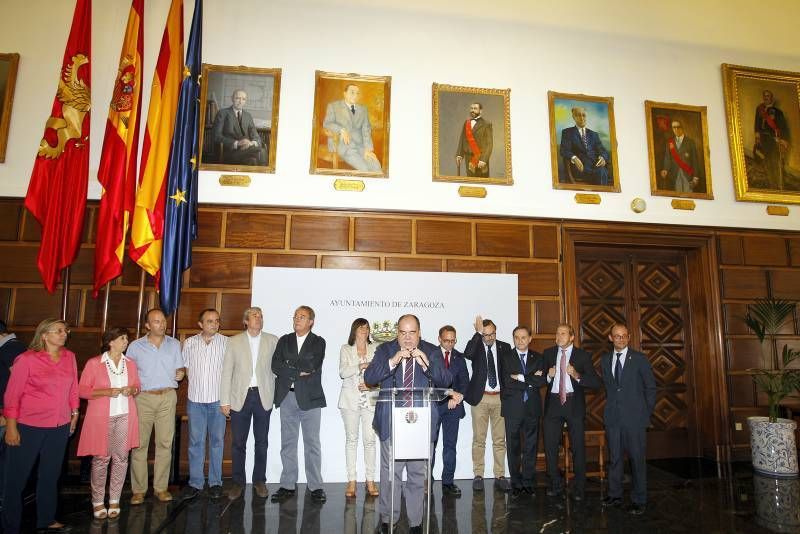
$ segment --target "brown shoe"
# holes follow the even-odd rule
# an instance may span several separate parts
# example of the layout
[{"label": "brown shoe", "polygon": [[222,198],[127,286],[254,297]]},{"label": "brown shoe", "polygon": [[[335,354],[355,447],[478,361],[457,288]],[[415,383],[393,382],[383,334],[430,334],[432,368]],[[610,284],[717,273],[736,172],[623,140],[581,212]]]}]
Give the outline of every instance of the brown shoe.
[{"label": "brown shoe", "polygon": [[369,495],[369,496],[374,497],[379,496],[380,493],[378,487],[375,483],[374,481],[368,481],[370,480],[366,481],[365,486],[366,490]]},{"label": "brown shoe", "polygon": [[173,496],[172,495],[169,491],[165,490],[161,491],[154,492],[157,499],[161,502],[169,502],[173,500]]},{"label": "brown shoe", "polygon": [[356,481],[351,480],[347,484],[345,491],[345,495],[347,498],[351,498],[356,497]]},{"label": "brown shoe", "polygon": [[253,488],[255,492],[258,497],[266,499],[269,494],[268,489],[265,483],[261,482],[256,482],[258,483],[253,483]]},{"label": "brown shoe", "polygon": [[139,505],[143,503],[145,499],[145,494],[143,493],[134,493],[131,498],[130,503],[132,505]]},{"label": "brown shoe", "polygon": [[243,487],[237,484],[233,484],[228,492],[228,497],[231,501],[239,499],[242,495],[243,491]]}]

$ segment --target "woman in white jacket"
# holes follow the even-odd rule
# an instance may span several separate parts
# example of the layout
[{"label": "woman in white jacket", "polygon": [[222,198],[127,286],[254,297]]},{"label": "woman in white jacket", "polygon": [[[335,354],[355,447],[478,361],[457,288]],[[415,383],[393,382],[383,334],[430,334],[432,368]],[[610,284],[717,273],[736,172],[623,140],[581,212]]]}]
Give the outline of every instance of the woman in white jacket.
[{"label": "woman in white jacket", "polygon": [[359,429],[361,429],[364,448],[364,460],[366,468],[366,490],[370,496],[380,495],[375,480],[375,449],[376,435],[372,427],[375,408],[373,399],[374,393],[363,381],[364,371],[374,357],[376,345],[370,342],[370,326],[366,319],[358,318],[352,324],[347,344],[341,346],[339,372],[343,381],[338,405],[344,422],[346,435],[346,464],[348,479],[345,495],[349,498],[356,496],[356,466]]}]

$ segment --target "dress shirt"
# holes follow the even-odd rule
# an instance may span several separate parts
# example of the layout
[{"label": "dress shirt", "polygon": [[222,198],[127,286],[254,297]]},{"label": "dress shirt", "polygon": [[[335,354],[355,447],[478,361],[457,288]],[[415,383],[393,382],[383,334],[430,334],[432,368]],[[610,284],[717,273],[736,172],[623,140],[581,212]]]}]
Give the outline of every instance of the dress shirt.
[{"label": "dress shirt", "polygon": [[300,336],[296,334],[298,356],[302,348],[304,343],[308,335],[308,331],[305,335],[301,336]]},{"label": "dress shirt", "polygon": [[253,373],[251,377],[250,387],[257,387],[258,383],[256,373],[256,369],[259,351],[260,347],[261,333],[255,336],[251,336],[249,332],[247,334],[250,347],[252,362]]},{"label": "dress shirt", "polygon": [[[492,345],[492,354],[497,382],[496,387],[492,388],[489,384],[488,369],[488,360],[487,363],[487,378],[485,386],[485,392],[493,392],[495,393],[500,391],[500,372],[498,364],[498,360],[497,347],[496,343]],[[486,357],[488,354],[488,350],[489,346],[484,343],[484,356]]]},{"label": "dress shirt", "polygon": [[180,344],[175,338],[168,336],[164,337],[159,347],[155,347],[149,340],[150,336],[146,335],[131,342],[125,355],[136,363],[141,385],[142,391],[154,390],[168,388],[177,388],[176,370],[184,367]]},{"label": "dress shirt", "polygon": [[621,367],[624,373],[624,367],[627,355],[628,347],[626,347],[618,352],[616,349],[612,349],[612,358],[611,363],[612,375],[613,375],[615,367],[617,360],[617,353],[621,354],[620,359],[619,357]]},{"label": "dress shirt", "polygon": [[[555,367],[556,372],[554,377],[550,379],[553,383],[551,393],[556,394],[560,393],[559,385],[560,383],[560,369],[562,354],[562,348],[557,346],[557,355]],[[565,381],[567,393],[572,393],[574,392],[571,380],[569,376],[567,376]],[[567,360],[565,364],[569,365],[571,354],[573,347],[571,344],[570,346],[566,348],[566,356]]]},{"label": "dress shirt", "polygon": [[685,136],[676,137],[678,136],[675,137],[675,144],[677,149],[680,149],[681,146]]},{"label": "dress shirt", "polygon": [[196,403],[211,403],[219,401],[220,385],[224,355],[228,338],[216,332],[207,344],[201,333],[191,337],[184,342],[183,357],[188,376],[188,399]]},{"label": "dress shirt", "polygon": [[35,351],[29,350],[21,354],[15,361],[4,397],[4,415],[8,418],[16,419],[18,423],[41,428],[53,428],[70,423],[71,412],[79,408],[77,370],[75,354],[66,349],[61,349],[61,357],[58,362],[53,362],[46,351]]},{"label": "dress shirt", "polygon": [[[128,377],[127,366],[124,364],[126,359],[124,355],[120,357],[119,365],[115,365],[108,355],[106,351],[101,358],[101,362],[105,366],[110,382],[110,388],[123,388],[128,386]],[[128,413],[128,397],[121,394],[117,396],[109,398],[109,417],[123,415]]]}]

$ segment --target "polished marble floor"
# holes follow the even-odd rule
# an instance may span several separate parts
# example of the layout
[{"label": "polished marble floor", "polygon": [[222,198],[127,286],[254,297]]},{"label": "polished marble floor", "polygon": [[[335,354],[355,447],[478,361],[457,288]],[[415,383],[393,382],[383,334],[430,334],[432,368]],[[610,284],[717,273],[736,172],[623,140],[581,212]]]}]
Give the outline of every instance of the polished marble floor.
[{"label": "polished marble floor", "polygon": [[[778,481],[753,475],[749,465],[728,466],[720,473],[715,464],[692,460],[650,461],[648,467],[649,501],[646,513],[638,518],[617,509],[603,511],[600,503],[605,494],[605,484],[594,478],[588,481],[585,502],[577,505],[568,499],[545,497],[542,475],[536,497],[516,498],[494,490],[489,479],[484,493],[473,493],[470,480],[456,481],[463,492],[460,498],[442,497],[440,483],[434,483],[431,504],[431,533],[521,533],[604,532],[625,533],[646,532],[727,533],[800,532],[800,480]],[[224,498],[214,501],[204,495],[192,500],[162,504],[149,497],[144,505],[130,507],[125,502],[119,520],[98,522],[91,520],[88,489],[86,484],[64,484],[59,518],[74,527],[74,532],[107,533],[265,533],[372,533],[379,524],[376,499],[365,498],[362,484],[357,499],[344,498],[344,484],[329,484],[326,488],[329,500],[321,505],[306,497],[301,484],[296,497],[278,505],[254,496],[249,485],[242,499],[232,502]],[[407,522],[402,518],[396,533],[408,532]],[[26,519],[30,521],[34,513],[32,502],[26,509]],[[270,492],[277,490],[277,485],[269,484]]]}]

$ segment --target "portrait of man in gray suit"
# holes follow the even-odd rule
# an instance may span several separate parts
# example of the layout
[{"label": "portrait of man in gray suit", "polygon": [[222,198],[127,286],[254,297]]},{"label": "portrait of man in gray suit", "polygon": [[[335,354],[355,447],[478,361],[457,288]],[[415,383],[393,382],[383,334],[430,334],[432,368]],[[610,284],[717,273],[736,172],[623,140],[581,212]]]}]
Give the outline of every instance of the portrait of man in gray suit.
[{"label": "portrait of man in gray suit", "polygon": [[221,147],[220,162],[238,165],[263,166],[268,165],[268,147],[264,145],[255,125],[252,115],[244,109],[247,99],[247,93],[242,89],[236,89],[231,96],[232,105],[219,111],[216,115],[212,129],[212,136],[216,145]]},{"label": "portrait of man in gray suit", "polygon": [[372,128],[367,107],[359,103],[362,94],[358,85],[351,83],[345,86],[342,99],[332,102],[327,105],[323,128],[335,135],[328,137],[328,152],[336,152],[345,162],[356,170],[370,172],[382,172],[382,166],[374,151],[372,135]]}]

